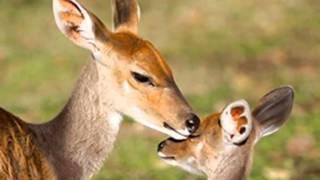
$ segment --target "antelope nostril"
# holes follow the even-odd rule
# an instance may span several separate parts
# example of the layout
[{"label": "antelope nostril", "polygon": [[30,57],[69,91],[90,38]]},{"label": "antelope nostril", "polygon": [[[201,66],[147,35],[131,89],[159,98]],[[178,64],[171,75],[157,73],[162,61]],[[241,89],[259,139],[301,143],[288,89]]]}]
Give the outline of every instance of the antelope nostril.
[{"label": "antelope nostril", "polygon": [[158,151],[157,149],[158,152],[162,150],[166,144],[166,141],[162,141],[158,146]]},{"label": "antelope nostril", "polygon": [[241,127],[240,132],[239,130],[240,134],[241,134],[245,133],[246,129],[245,127]]},{"label": "antelope nostril", "polygon": [[192,117],[185,122],[187,129],[190,133],[194,133],[199,127],[200,123],[200,119],[194,114],[192,114]]}]

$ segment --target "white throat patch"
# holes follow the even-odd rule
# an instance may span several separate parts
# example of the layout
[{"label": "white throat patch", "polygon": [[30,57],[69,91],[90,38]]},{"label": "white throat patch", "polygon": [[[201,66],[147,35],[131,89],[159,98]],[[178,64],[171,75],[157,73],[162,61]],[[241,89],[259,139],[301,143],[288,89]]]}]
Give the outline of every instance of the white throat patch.
[{"label": "white throat patch", "polygon": [[114,112],[113,112],[109,114],[107,118],[108,120],[108,124],[109,122],[110,127],[116,131],[119,131],[120,126],[123,119],[123,117],[120,113]]}]

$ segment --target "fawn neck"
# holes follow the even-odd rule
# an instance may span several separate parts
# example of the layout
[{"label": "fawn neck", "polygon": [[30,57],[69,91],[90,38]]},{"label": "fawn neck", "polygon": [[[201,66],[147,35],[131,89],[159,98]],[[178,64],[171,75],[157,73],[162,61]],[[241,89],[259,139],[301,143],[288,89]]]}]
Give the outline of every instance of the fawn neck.
[{"label": "fawn neck", "polygon": [[255,132],[255,127],[251,134],[244,144],[240,145],[231,145],[233,144],[224,145],[222,150],[216,154],[214,158],[210,157],[205,163],[204,167],[204,171],[207,175],[209,180],[221,179],[228,180],[246,180],[251,167],[251,163],[254,150]]},{"label": "fawn neck", "polygon": [[[219,155],[213,162],[208,162],[208,165],[206,165],[205,171],[208,177],[208,180],[222,179],[227,180],[245,180],[249,171],[250,167],[251,159],[251,155],[246,152],[244,152],[240,151],[235,154],[231,153],[226,150],[226,151],[220,154]],[[216,167],[214,168],[209,168],[211,167]]]},{"label": "fawn neck", "polygon": [[36,141],[50,160],[57,175],[58,179],[82,179],[87,178],[100,168],[105,158],[112,148],[118,132],[122,116],[112,108],[112,102],[110,96],[101,93],[102,89],[110,89],[112,92],[112,86],[108,84],[108,75],[100,73],[101,68],[106,68],[92,60],[85,68],[68,102],[62,111],[49,123],[42,125],[32,125],[31,127],[37,136]]}]

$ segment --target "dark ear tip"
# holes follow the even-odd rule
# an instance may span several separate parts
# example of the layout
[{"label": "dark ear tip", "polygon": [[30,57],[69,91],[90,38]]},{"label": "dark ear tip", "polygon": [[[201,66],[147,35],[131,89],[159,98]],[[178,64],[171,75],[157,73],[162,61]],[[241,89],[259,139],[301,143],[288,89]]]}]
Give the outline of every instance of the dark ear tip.
[{"label": "dark ear tip", "polygon": [[263,96],[260,100],[259,104],[255,109],[253,112],[254,115],[264,112],[266,109],[281,105],[283,109],[284,108],[288,108],[287,109],[290,113],[293,106],[295,91],[293,87],[290,85],[285,85],[287,86],[282,86],[275,89],[274,89]]},{"label": "dark ear tip", "polygon": [[295,95],[295,91],[293,87],[294,86],[288,85],[284,86],[282,86],[278,88],[274,89],[270,92],[265,95],[264,97],[273,96],[271,95],[276,95],[278,97],[289,98],[293,101]]},{"label": "dark ear tip", "polygon": [[288,94],[286,95],[292,98],[290,99],[294,99],[295,91],[293,87],[294,86],[288,85],[286,86],[281,87],[278,89],[282,89],[280,90],[284,91],[285,94]]}]

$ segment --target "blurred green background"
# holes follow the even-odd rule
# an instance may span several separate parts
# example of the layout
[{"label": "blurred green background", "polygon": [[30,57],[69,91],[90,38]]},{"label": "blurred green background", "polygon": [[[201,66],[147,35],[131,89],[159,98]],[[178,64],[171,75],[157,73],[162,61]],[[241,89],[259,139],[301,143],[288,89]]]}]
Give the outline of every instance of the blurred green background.
[{"label": "blurred green background", "polygon": [[[278,133],[262,140],[257,146],[250,180],[269,179],[320,179],[320,9],[320,0],[314,0],[160,0],[140,0],[142,12],[140,33],[143,37],[152,41],[160,50],[171,66],[178,84],[196,111],[203,116],[211,112],[219,111],[227,102],[245,97],[253,106],[264,93],[283,84],[292,84],[296,90],[296,102],[290,121]],[[89,61],[89,54],[86,50],[76,47],[58,32],[52,16],[51,0],[0,0],[0,105],[24,119],[40,122],[50,119],[62,108],[68,97],[83,65]],[[165,136],[127,120],[123,124],[113,152],[107,160],[103,169],[93,179],[97,180],[110,179],[164,179],[168,180],[179,179],[189,180],[203,179],[167,165],[160,161],[156,154],[156,146]],[[111,22],[111,9],[109,0],[81,0],[85,5],[99,16],[110,28]]]}]

